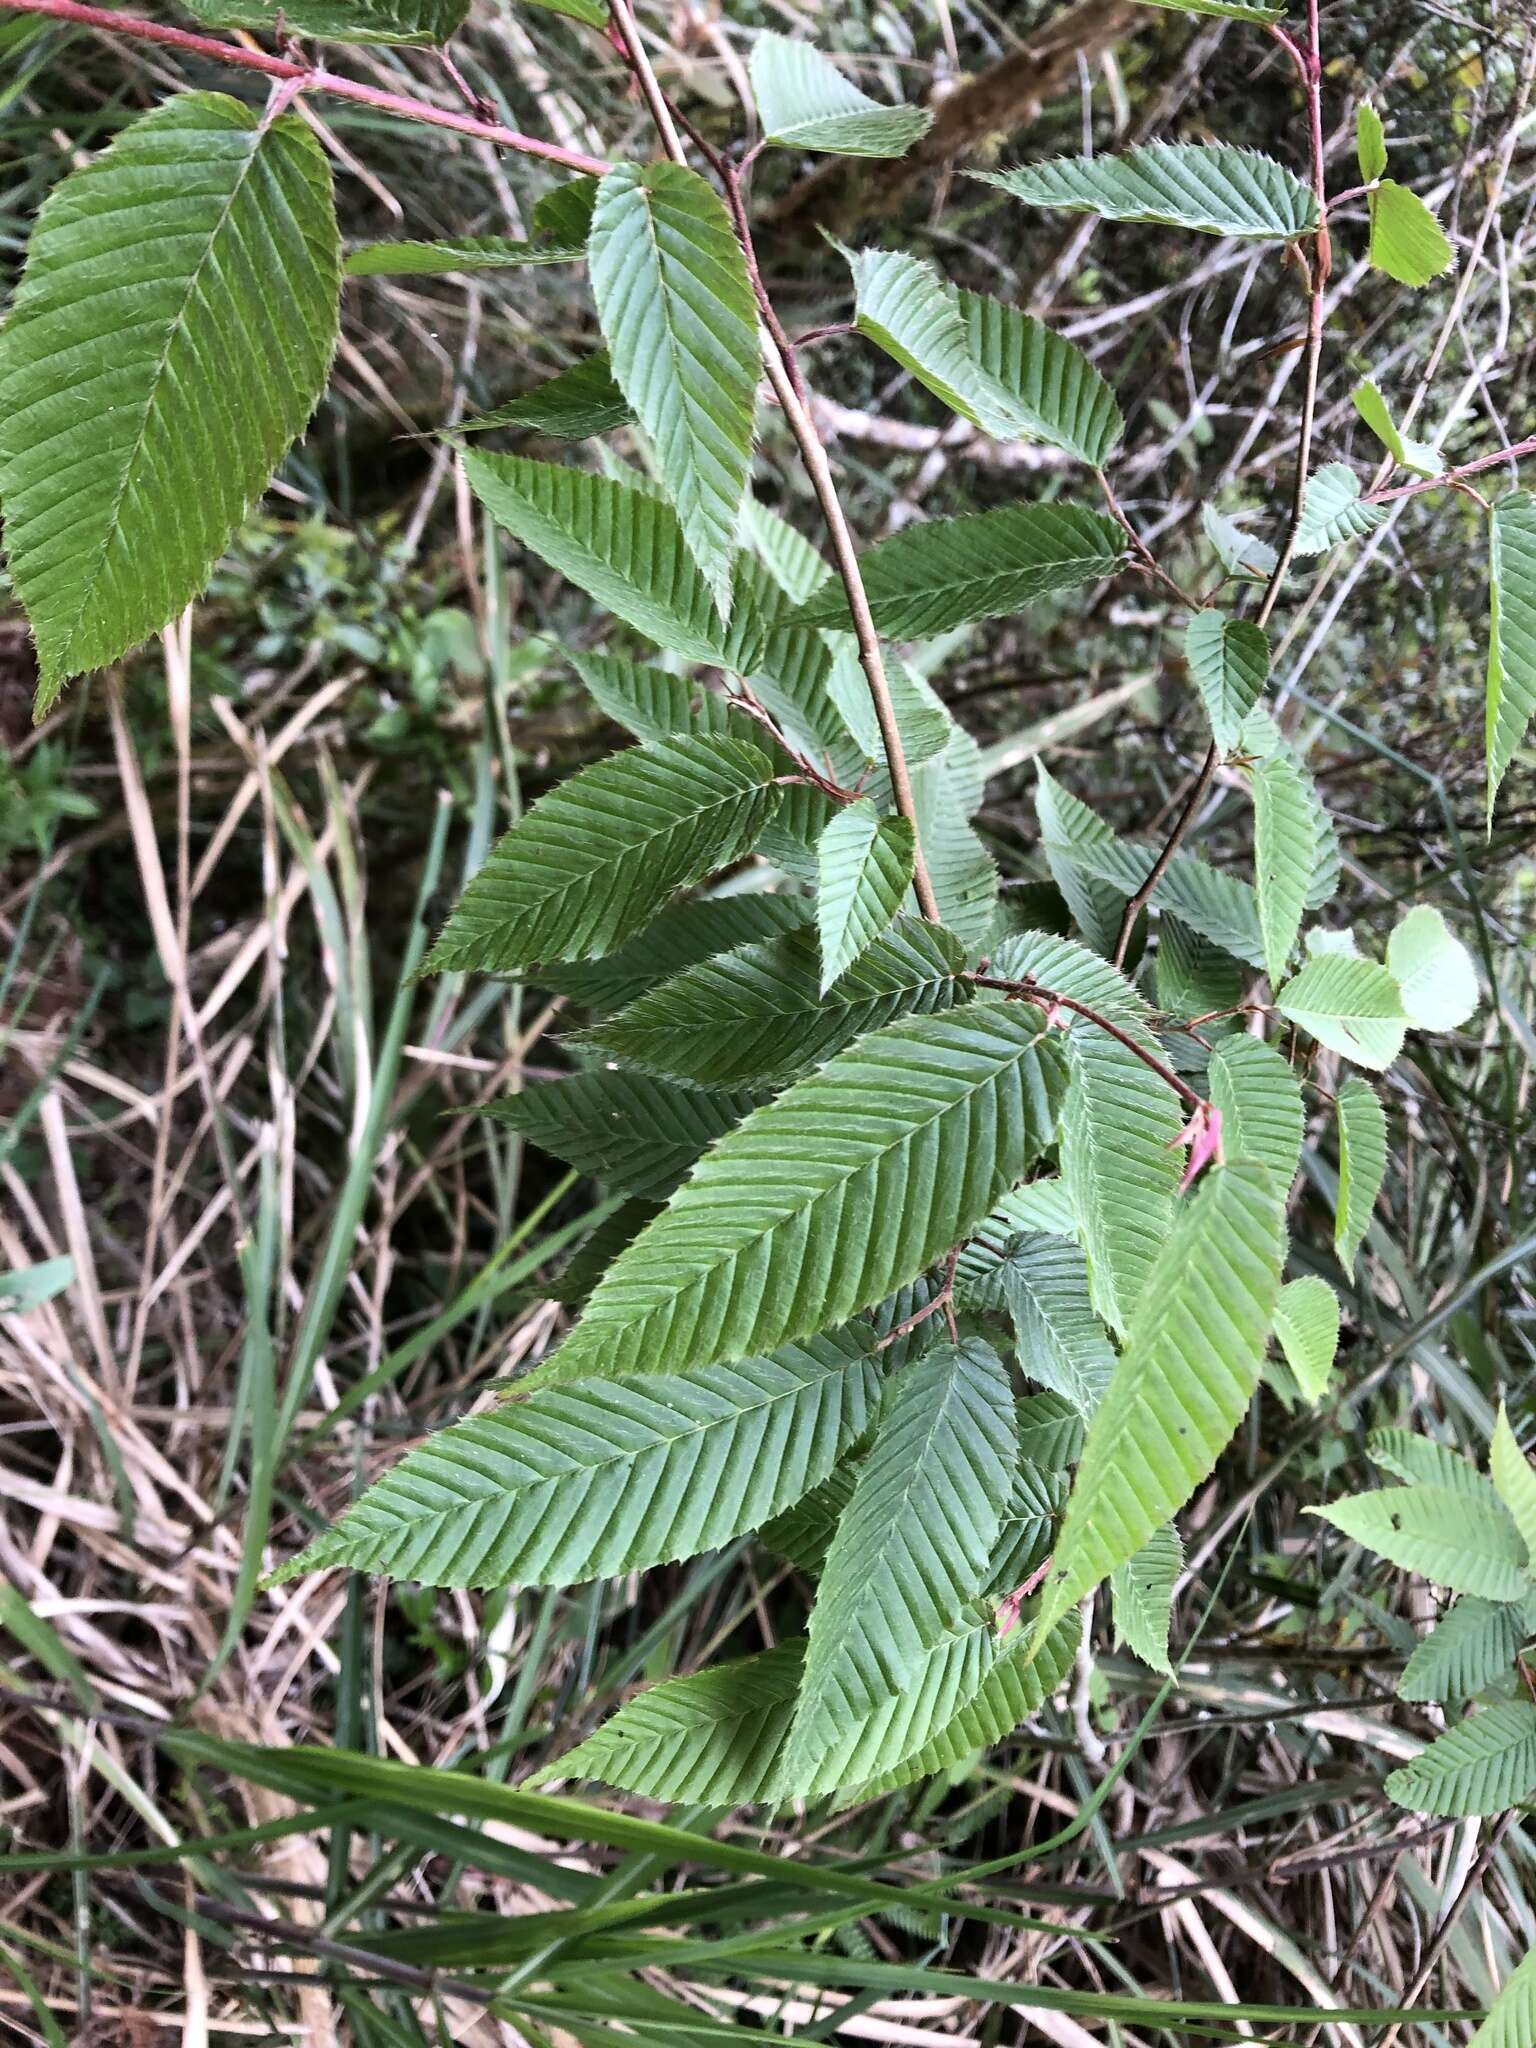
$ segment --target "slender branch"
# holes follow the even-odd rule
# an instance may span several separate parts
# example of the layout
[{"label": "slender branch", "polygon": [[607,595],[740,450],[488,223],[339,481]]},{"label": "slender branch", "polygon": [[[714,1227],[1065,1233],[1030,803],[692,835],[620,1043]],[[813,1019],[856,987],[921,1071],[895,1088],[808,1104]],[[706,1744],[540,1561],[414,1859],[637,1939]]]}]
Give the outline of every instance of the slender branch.
[{"label": "slender branch", "polygon": [[1187,835],[1214,777],[1219,761],[1219,751],[1214,741],[1209,748],[1199,771],[1169,835],[1144,881],[1126,905],[1117,939],[1114,961],[1116,967],[1123,967],[1137,919],[1155,892]]},{"label": "slender branch", "polygon": [[601,177],[611,167],[607,162],[522,133],[495,122],[394,93],[288,59],[75,0],[0,0],[0,6],[18,12],[41,15],[119,36],[160,44],[186,53],[293,83],[298,90],[346,99],[404,119],[457,132],[560,165],[572,171]]},{"label": "slender branch", "polygon": [[1010,979],[977,972],[966,976],[977,987],[988,988],[1073,1012],[1101,1029],[1131,1052],[1193,1108],[1204,1109],[1210,1107],[1202,1096],[1173,1069],[1130,1033],[1101,1011],[1072,997],[1042,986],[1031,977]]},{"label": "slender branch", "polygon": [[680,134],[642,42],[633,12],[627,0],[609,0],[610,17],[623,50],[667,153],[673,161],[686,167],[687,161]]},{"label": "slender branch", "polygon": [[1448,469],[1434,476],[1390,489],[1367,493],[1364,502],[1381,504],[1403,499],[1442,487],[1455,487],[1466,477],[1536,452],[1536,435],[1525,440]]}]

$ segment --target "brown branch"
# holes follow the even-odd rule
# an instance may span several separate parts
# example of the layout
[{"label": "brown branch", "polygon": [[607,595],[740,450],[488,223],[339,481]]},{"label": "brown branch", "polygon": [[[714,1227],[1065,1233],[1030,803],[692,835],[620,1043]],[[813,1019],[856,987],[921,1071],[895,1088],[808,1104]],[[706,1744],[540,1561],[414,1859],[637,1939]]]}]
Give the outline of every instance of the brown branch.
[{"label": "brown branch", "polygon": [[1219,761],[1219,751],[1213,741],[1171,831],[1146,878],[1126,905],[1117,939],[1114,966],[1123,967],[1137,918],[1150,900],[1182,844],[1194,820],[1214,777]]}]

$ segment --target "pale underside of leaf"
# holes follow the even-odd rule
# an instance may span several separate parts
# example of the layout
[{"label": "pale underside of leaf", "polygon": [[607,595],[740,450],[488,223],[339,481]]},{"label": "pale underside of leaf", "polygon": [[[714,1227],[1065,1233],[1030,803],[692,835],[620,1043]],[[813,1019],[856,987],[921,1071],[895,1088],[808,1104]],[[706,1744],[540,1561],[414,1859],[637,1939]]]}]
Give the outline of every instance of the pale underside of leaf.
[{"label": "pale underside of leaf", "polygon": [[444,44],[459,30],[468,14],[470,0],[187,0],[188,11],[206,25],[273,32],[283,27],[289,34],[342,42],[427,46]]},{"label": "pale underside of leaf", "polygon": [[802,39],[765,31],[755,39],[749,62],[752,87],[765,139],[771,145],[852,156],[884,158],[900,157],[927,132],[933,117],[926,108],[883,105],[863,92],[824,55]]},{"label": "pale underside of leaf", "polygon": [[1304,1113],[1299,1084],[1287,1061],[1273,1045],[1241,1033],[1220,1043],[1212,1054],[1209,1067],[1209,1097],[1221,1114],[1224,1152],[1231,1157],[1251,1160],[1269,1172],[1279,1193],[1288,1192],[1300,1160],[1304,1125]]},{"label": "pale underside of leaf", "polygon": [[1326,1390],[1337,1350],[1340,1322],[1339,1300],[1328,1283],[1316,1275],[1304,1275],[1286,1284],[1281,1290],[1275,1309],[1275,1327],[1284,1355],[1306,1399],[1315,1404]]},{"label": "pale underside of leaf", "polygon": [[1317,203],[1310,189],[1284,166],[1257,152],[1228,145],[1152,143],[1115,156],[1057,159],[1004,172],[974,174],[1029,203],[1094,213],[1112,220],[1154,223],[1243,238],[1291,240],[1317,226]]},{"label": "pale underside of leaf", "polygon": [[1489,818],[1500,785],[1536,713],[1536,497],[1520,491],[1497,504],[1490,525],[1491,628],[1487,680],[1486,743]]},{"label": "pale underside of leaf", "polygon": [[1368,532],[1386,517],[1386,508],[1364,501],[1355,475],[1344,463],[1329,463],[1308,478],[1295,546],[1296,555],[1304,556],[1319,553]]},{"label": "pale underside of leaf", "polygon": [[1155,1532],[1132,1558],[1114,1570],[1110,1577],[1115,1633],[1139,1658],[1157,1672],[1170,1676],[1169,1640],[1172,1603],[1176,1581],[1183,1564],[1183,1548],[1177,1530],[1170,1523]]},{"label": "pale underside of leaf", "polygon": [[[1458,1816],[1502,1813],[1536,1793],[1536,1705],[1521,1700],[1485,1708],[1443,1732],[1411,1763],[1391,1773],[1384,1783],[1388,1796],[1398,1804],[1416,1812]],[[1511,2048],[1523,2048],[1520,2035],[1511,2036]]]},{"label": "pale underside of leaf", "polygon": [[1536,2040],[1536,1950],[1532,1950],[1519,1964],[1502,1988],[1488,2016],[1472,2037],[1467,2048],[1526,2048],[1526,2044]]},{"label": "pale underside of leaf", "polygon": [[1496,1499],[1488,1503],[1448,1486],[1419,1483],[1347,1497],[1328,1506],[1309,1510],[1403,1570],[1415,1572],[1455,1591],[1493,1600],[1516,1600],[1526,1588],[1527,1553],[1515,1525]]},{"label": "pale underside of leaf", "polygon": [[1399,1681],[1398,1694],[1404,1700],[1441,1702],[1472,1697],[1509,1672],[1526,1636],[1525,1620],[1520,1603],[1496,1603],[1462,1595],[1412,1652]]},{"label": "pale underside of leaf", "polygon": [[1313,957],[1277,992],[1276,1005],[1281,1015],[1305,1029],[1322,1044],[1365,1067],[1378,1071],[1390,1065],[1401,1049],[1408,1024],[1395,978],[1382,965],[1364,958],[1331,953]]},{"label": "pale underside of leaf", "polygon": [[1336,1254],[1346,1273],[1353,1273],[1355,1260],[1371,1219],[1384,1177],[1387,1157],[1386,1116],[1373,1086],[1357,1076],[1343,1081],[1336,1097],[1339,1143],[1339,1174],[1334,1236]]}]

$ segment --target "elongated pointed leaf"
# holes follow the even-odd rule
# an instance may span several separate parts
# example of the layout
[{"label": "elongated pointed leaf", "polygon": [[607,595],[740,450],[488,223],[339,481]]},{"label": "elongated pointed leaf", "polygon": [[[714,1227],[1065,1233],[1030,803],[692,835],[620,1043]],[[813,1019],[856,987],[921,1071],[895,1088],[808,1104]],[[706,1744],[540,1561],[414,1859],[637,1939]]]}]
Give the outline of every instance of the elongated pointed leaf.
[{"label": "elongated pointed leaf", "polygon": [[1536,1471],[1518,1445],[1501,1401],[1490,1448],[1490,1476],[1497,1493],[1519,1530],[1532,1562],[1536,1565]]},{"label": "elongated pointed leaf", "polygon": [[819,944],[808,931],[750,945],[693,967],[647,993],[593,1033],[598,1044],[644,1068],[710,1087],[781,1083],[824,1061],[850,1040],[903,1014],[942,1010],[969,997],[969,985],[958,979],[965,957],[956,939],[939,927],[904,918],[871,944],[829,990],[822,990]]},{"label": "elongated pointed leaf", "polygon": [[1288,752],[1278,750],[1261,764],[1254,777],[1255,835],[1255,882],[1266,966],[1272,985],[1278,987],[1296,944],[1310,883],[1315,845],[1314,821],[1300,770]]},{"label": "elongated pointed leaf", "polygon": [[747,713],[733,709],[726,697],[684,677],[619,656],[571,650],[568,658],[601,711],[641,740],[652,743],[688,735],[730,736],[769,752],[774,742]]},{"label": "elongated pointed leaf", "polygon": [[1362,181],[1372,184],[1385,173],[1389,161],[1384,128],[1380,114],[1368,100],[1358,106],[1356,118],[1357,156]]},{"label": "elongated pointed leaf", "polygon": [[1479,1505],[1487,1516],[1498,1522],[1503,1519],[1497,1491],[1475,1464],[1445,1444],[1407,1428],[1389,1427],[1372,1430],[1368,1438],[1368,1452],[1373,1461],[1384,1469],[1409,1482],[1447,1490]]},{"label": "elongated pointed leaf", "polygon": [[658,1201],[678,1185],[705,1148],[742,1120],[755,1104],[752,1094],[698,1090],[636,1074],[600,1069],[559,1081],[540,1083],[488,1105],[486,1113],[530,1142],[631,1196]]},{"label": "elongated pointed leaf", "polygon": [[804,603],[832,572],[812,543],[784,518],[749,496],[743,508],[742,534],[756,552],[782,593],[795,605]]},{"label": "elongated pointed leaf", "polygon": [[891,923],[912,881],[915,836],[910,822],[900,818],[882,818],[872,802],[862,800],[844,807],[828,824],[817,843],[818,873],[817,915],[822,955],[821,989],[824,994]]},{"label": "elongated pointed leaf", "polygon": [[760,749],[734,739],[701,737],[628,750],[581,771],[539,800],[499,841],[469,885],[425,963],[427,971],[487,970],[520,973],[541,960],[598,957],[632,934],[676,891],[745,854],[778,802],[773,763]]},{"label": "elongated pointed leaf", "polygon": [[1536,1949],[1519,1964],[1501,1990],[1488,2016],[1471,2039],[1468,2048],[1523,2048],[1523,2044],[1536,2039]]},{"label": "elongated pointed leaf", "polygon": [[1228,617],[1213,610],[1203,610],[1194,614],[1185,636],[1185,650],[1190,672],[1206,710],[1215,744],[1225,754],[1235,745],[1242,723],[1258,700],[1268,676],[1270,658],[1267,638],[1262,629],[1248,621]]},{"label": "elongated pointed leaf", "polygon": [[966,327],[954,295],[930,266],[911,256],[888,250],[867,250],[848,254],[855,287],[855,326],[960,416],[999,438],[1011,438],[1018,423],[1003,391],[990,377],[969,345]]},{"label": "elongated pointed leaf", "polygon": [[1077,1219],[1060,1176],[1045,1176],[1009,1192],[985,1217],[958,1255],[955,1279],[956,1297],[963,1305],[1002,1313],[1007,1310],[1003,1271],[1014,1238],[1036,1233],[1077,1242]]},{"label": "elongated pointed leaf", "polygon": [[475,433],[510,427],[521,427],[568,439],[584,439],[631,423],[634,415],[627,399],[614,381],[607,351],[598,351],[492,411],[459,424],[456,433]]},{"label": "elongated pointed leaf", "polygon": [[1065,1396],[1082,1415],[1090,1415],[1110,1385],[1116,1362],[1115,1353],[1092,1307],[1087,1262],[1080,1246],[1065,1238],[1032,1232],[1011,1240],[1000,1270],[1003,1295],[1016,1327],[1019,1369],[1034,1383]]},{"label": "elongated pointed leaf", "polygon": [[804,928],[810,923],[811,905],[793,895],[763,892],[738,894],[678,904],[659,913],[636,937],[600,961],[545,964],[538,973],[539,983],[594,1011],[618,1011],[661,981],[687,967],[741,946]]},{"label": "elongated pointed leaf", "polygon": [[[1005,1600],[1023,1586],[1049,1555],[1054,1528],[1070,1488],[1066,1473],[1037,1465],[1021,1456],[1013,1471],[1011,1486],[984,1592],[986,1600]],[[999,1627],[1007,1621],[1000,1610]]]},{"label": "elongated pointed leaf", "polygon": [[970,812],[964,751],[951,745],[944,753],[918,766],[912,777],[917,829],[943,923],[969,946],[980,947],[989,938],[995,924],[999,887],[998,868],[969,820]]},{"label": "elongated pointed leaf", "polygon": [[452,275],[582,260],[585,245],[556,242],[552,239],[519,240],[500,236],[478,236],[427,241],[405,239],[366,243],[348,254],[343,268],[347,277]]},{"label": "elongated pointed leaf", "polygon": [[970,356],[1002,394],[1015,422],[1014,433],[1060,448],[1093,467],[1102,467],[1120,440],[1124,424],[1114,394],[1104,378],[1072,343],[1015,306],[982,294],[961,291],[954,295]]},{"label": "elongated pointed leaf", "polygon": [[1362,1066],[1378,1071],[1390,1065],[1401,1050],[1408,1022],[1395,978],[1383,966],[1362,957],[1328,954],[1312,958],[1279,991],[1275,1002],[1280,1014],[1303,1028],[1321,1043]]},{"label": "elongated pointed leaf", "polygon": [[850,156],[885,158],[900,157],[925,134],[933,118],[928,109],[885,105],[863,93],[825,56],[804,40],[765,31],[755,39],[749,61],[750,77],[765,140],[771,145]]},{"label": "elongated pointed leaf", "polygon": [[1061,1162],[1063,1183],[1074,1210],[1087,1263],[1092,1304],[1115,1330],[1126,1331],[1157,1263],[1169,1229],[1183,1162],[1175,1143],[1185,1120],[1175,1094],[1134,1053],[1087,1021],[1074,1023],[1066,1037],[1070,1080],[1062,1119]]},{"label": "elongated pointed leaf", "polygon": [[1536,497],[1521,491],[1499,501],[1490,523],[1490,575],[1491,627],[1487,679],[1486,747],[1489,818],[1500,785],[1536,713]]},{"label": "elongated pointed leaf", "polygon": [[589,273],[613,374],[654,446],[659,472],[677,513],[685,544],[706,578],[722,616],[729,615],[736,528],[750,469],[756,386],[761,367],[756,306],[744,256],[723,201],[699,173],[665,161],[643,167],[620,165],[601,180],[588,247]]},{"label": "elongated pointed leaf", "polygon": [[1383,178],[1371,196],[1370,260],[1372,265],[1403,284],[1414,287],[1425,285],[1449,268],[1454,260],[1452,248],[1434,214],[1417,195],[1394,180]]},{"label": "elongated pointed leaf", "polygon": [[1437,475],[1444,466],[1437,450],[1423,442],[1404,437],[1397,428],[1385,399],[1377,386],[1370,380],[1364,380],[1351,394],[1352,402],[1362,419],[1392,455],[1395,462],[1419,474],[1429,476]]},{"label": "elongated pointed leaf", "polygon": [[1497,1501],[1485,1502],[1451,1486],[1413,1484],[1350,1496],[1328,1506],[1308,1509],[1402,1569],[1415,1572],[1455,1591],[1493,1600],[1515,1600],[1526,1590],[1527,1553],[1515,1524]]},{"label": "elongated pointed leaf", "polygon": [[1357,1076],[1342,1082],[1336,1100],[1340,1161],[1334,1235],[1335,1251],[1346,1273],[1351,1273],[1381,1190],[1387,1160],[1387,1135],[1385,1114],[1373,1086]]},{"label": "elongated pointed leaf", "polygon": [[1308,478],[1296,543],[1296,554],[1303,556],[1319,553],[1368,532],[1386,517],[1386,508],[1368,503],[1360,495],[1359,480],[1344,463],[1329,463]]},{"label": "elongated pointed leaf", "polygon": [[1284,7],[1259,4],[1259,0],[1143,0],[1143,4],[1153,5],[1169,10],[1197,15],[1246,21],[1268,26],[1284,20]]},{"label": "elongated pointed leaf", "polygon": [[757,1533],[759,1541],[773,1553],[813,1576],[819,1576],[824,1566],[826,1554],[841,1517],[850,1503],[857,1480],[860,1461],[857,1451],[841,1463],[826,1480],[788,1510],[763,1525]]},{"label": "elongated pointed leaf", "polygon": [[1151,1669],[1170,1676],[1169,1640],[1172,1602],[1176,1582],[1183,1563],[1183,1547],[1176,1529],[1170,1524],[1154,1532],[1137,1553],[1110,1575],[1115,1635]]},{"label": "elongated pointed leaf", "polygon": [[282,1570],[282,1578],[336,1563],[443,1586],[564,1585],[693,1556],[760,1525],[826,1478],[845,1451],[873,1423],[881,1378],[868,1333],[849,1329],[775,1354],[687,1374],[651,1374],[642,1381],[597,1380],[546,1389],[440,1431],[374,1484],[332,1530]]},{"label": "elongated pointed leaf", "polygon": [[1275,1308],[1275,1329],[1287,1362],[1308,1402],[1316,1403],[1326,1390],[1336,1357],[1340,1323],[1339,1300],[1328,1283],[1316,1275],[1305,1275],[1283,1286]]},{"label": "elongated pointed leaf", "polygon": [[1158,945],[1154,961],[1156,994],[1159,1007],[1171,1015],[1185,1018],[1210,1017],[1236,1008],[1241,999],[1242,977],[1239,963],[1171,915],[1160,919]]},{"label": "elongated pointed leaf", "polygon": [[1476,971],[1466,947],[1451,934],[1441,913],[1430,905],[1420,905],[1408,912],[1389,936],[1386,965],[1398,983],[1405,1011],[1413,1025],[1424,1030],[1449,1031],[1466,1022],[1476,1009],[1479,993]]},{"label": "elongated pointed leaf", "polygon": [[908,1018],[867,1035],[753,1115],[705,1156],[659,1218],[611,1268],[578,1327],[540,1374],[559,1378],[693,1365],[768,1350],[870,1307],[924,1271],[969,1230],[1023,1173],[1054,1132],[1061,1066],[1038,1013],[1023,1005],[973,1002],[947,1014]]},{"label": "elongated pointed leaf", "polygon": [[1413,1762],[1391,1773],[1384,1783],[1389,1798],[1415,1812],[1461,1816],[1501,1813],[1529,1798],[1536,1789],[1536,1705],[1523,1701],[1498,1704],[1473,1714],[1436,1738]]},{"label": "elongated pointed leaf", "polygon": [[1251,1160],[1269,1172],[1278,1193],[1288,1192],[1300,1160],[1305,1118],[1299,1085],[1287,1062],[1274,1046],[1243,1034],[1224,1040],[1212,1053],[1209,1069],[1209,1097],[1222,1116],[1223,1147],[1227,1156]]},{"label": "elongated pointed leaf", "polygon": [[[956,1682],[978,1688],[984,1671],[967,1668],[992,1647],[989,1629],[964,1623],[964,1609],[983,1586],[1018,1450],[1013,1401],[1006,1368],[985,1343],[938,1346],[895,1378],[850,1505],[830,1546],[809,1628],[804,1685],[784,1770],[790,1790],[857,1782],[895,1766],[957,1712],[964,1696],[943,1697]],[[935,1718],[913,1741],[902,1697],[927,1677],[937,1680]],[[972,1651],[971,1657],[934,1657],[952,1635]]]},{"label": "elongated pointed leaf", "polygon": [[1462,1595],[1410,1655],[1398,1685],[1399,1696],[1405,1700],[1442,1702],[1470,1698],[1510,1672],[1526,1635],[1521,1603],[1494,1603]]},{"label": "elongated pointed leaf", "polygon": [[[874,618],[881,631],[900,637],[924,637],[967,623],[1016,611],[1041,597],[1112,573],[1124,558],[1123,536],[1106,516],[1059,505],[1015,505],[984,513],[910,526],[864,553],[861,567]],[[819,593],[796,615],[803,623],[849,627],[846,600],[840,588]]]},{"label": "elongated pointed leaf", "polygon": [[[953,742],[959,729],[931,687],[902,662],[887,653],[884,664],[892,703],[909,767],[916,768],[943,753]],[[869,766],[885,770],[884,744],[867,681],[852,638],[838,639],[826,684],[845,725]]]},{"label": "elongated pointed leaf", "polygon": [[56,184],[36,220],[20,284],[0,337],[0,490],[10,575],[36,638],[41,672],[36,711],[46,712],[70,675],[113,661],[177,615],[204,587],[214,563],[311,414],[325,383],[336,338],[340,259],[328,163],[309,129],[293,114],[264,126],[256,112],[221,94],[180,93],[123,128],[109,149]]},{"label": "elongated pointed leaf", "polygon": [[1285,1239],[1282,1200],[1263,1170],[1237,1162],[1210,1170],[1184,1204],[1145,1288],[1114,1377],[1091,1422],[1043,1600],[1036,1640],[1070,1607],[1140,1549],[1180,1509],[1210,1472],[1241,1419],[1257,1383],[1280,1281]]},{"label": "elongated pointed leaf", "polygon": [[539,1773],[539,1782],[554,1777],[589,1778],[645,1798],[725,1807],[771,1798],[803,1669],[805,1644],[798,1638],[769,1651],[653,1685],[617,1710],[596,1732]]},{"label": "elongated pointed leaf", "polygon": [[1077,941],[1043,931],[1018,933],[1001,941],[991,955],[990,973],[1001,978],[1026,980],[1048,994],[1066,996],[1119,1023],[1140,1027],[1150,1025],[1152,1009],[1138,990],[1119,970]]},{"label": "elongated pointed leaf", "polygon": [[469,10],[469,0],[187,0],[188,12],[208,26],[243,28],[274,33],[282,27],[287,33],[338,42],[428,46],[446,43],[462,26]]},{"label": "elongated pointed leaf", "polygon": [[1291,240],[1314,229],[1318,220],[1315,196],[1291,171],[1263,154],[1227,145],[1152,143],[1115,156],[1057,159],[1000,173],[973,174],[1028,203],[1096,214],[1112,220],[1143,221],[1239,238]]}]

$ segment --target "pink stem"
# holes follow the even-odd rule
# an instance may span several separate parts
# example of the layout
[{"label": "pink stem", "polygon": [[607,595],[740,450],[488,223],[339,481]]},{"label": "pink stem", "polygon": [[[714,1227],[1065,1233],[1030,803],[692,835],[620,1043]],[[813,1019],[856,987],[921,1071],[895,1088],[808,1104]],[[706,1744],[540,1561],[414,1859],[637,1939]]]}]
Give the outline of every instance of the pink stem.
[{"label": "pink stem", "polygon": [[1368,494],[1365,502],[1380,504],[1402,499],[1441,487],[1453,487],[1466,477],[1520,457],[1536,453],[1536,435],[1523,441],[1446,470],[1440,474],[1405,485]]},{"label": "pink stem", "polygon": [[16,11],[43,15],[105,32],[169,46],[208,59],[255,71],[271,78],[295,82],[300,89],[348,99],[406,119],[459,132],[587,174],[602,177],[611,167],[608,163],[473,116],[466,115],[262,52],[74,0],[0,0],[0,6]]}]

